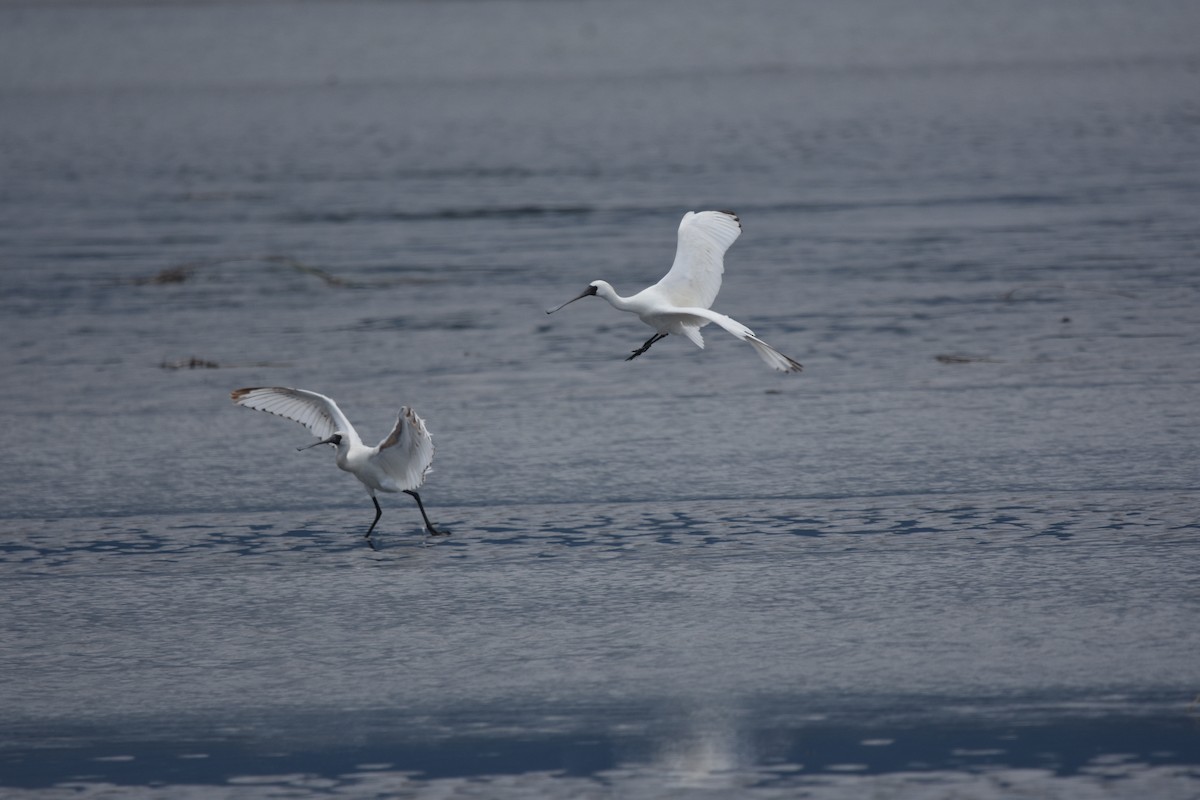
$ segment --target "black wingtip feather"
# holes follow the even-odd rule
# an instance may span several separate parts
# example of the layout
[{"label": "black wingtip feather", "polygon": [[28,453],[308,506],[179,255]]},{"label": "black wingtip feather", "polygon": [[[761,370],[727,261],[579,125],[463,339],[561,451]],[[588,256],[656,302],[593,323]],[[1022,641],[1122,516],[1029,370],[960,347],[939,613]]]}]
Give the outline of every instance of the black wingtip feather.
[{"label": "black wingtip feather", "polygon": [[743,227],[739,216],[734,212],[730,210],[721,209],[720,212],[727,215],[733,219],[738,225],[739,229]]}]

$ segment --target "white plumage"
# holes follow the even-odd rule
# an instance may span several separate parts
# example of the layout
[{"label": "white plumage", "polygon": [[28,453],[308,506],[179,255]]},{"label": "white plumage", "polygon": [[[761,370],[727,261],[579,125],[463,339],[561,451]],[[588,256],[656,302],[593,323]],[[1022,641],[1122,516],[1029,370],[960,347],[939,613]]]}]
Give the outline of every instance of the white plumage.
[{"label": "white plumage", "polygon": [[230,396],[235,404],[273,414],[300,423],[321,440],[300,450],[330,443],[336,447],[336,463],[339,468],[352,474],[366,487],[376,508],[376,516],[365,536],[369,538],[382,513],[375,492],[406,492],[415,498],[429,533],[439,535],[446,533],[433,527],[416,490],[423,484],[432,462],[434,451],[432,440],[423,420],[409,406],[402,407],[393,430],[377,445],[370,447],[364,445],[356,430],[332,399],[316,392],[288,387],[251,387],[234,390]]},{"label": "white plumage", "polygon": [[553,313],[571,302],[592,295],[601,296],[617,309],[634,313],[646,324],[655,330],[655,334],[625,360],[631,360],[645,352],[657,341],[672,333],[683,336],[701,348],[705,345],[699,329],[712,322],[736,337],[750,344],[765,363],[780,372],[799,372],[803,366],[757,337],[748,327],[710,308],[720,290],[724,268],[723,261],[724,254],[741,233],[741,223],[736,214],[726,211],[702,211],[685,213],[679,227],[677,250],[671,269],[660,281],[630,297],[622,297],[605,280],[594,281],[578,296],[546,312]]},{"label": "white plumage", "polygon": [[742,230],[739,218],[730,212],[707,211],[686,213],[679,224],[677,249],[672,266],[665,276],[652,287],[673,306],[710,308],[715,300],[720,289],[724,270],[723,255],[740,235]]}]

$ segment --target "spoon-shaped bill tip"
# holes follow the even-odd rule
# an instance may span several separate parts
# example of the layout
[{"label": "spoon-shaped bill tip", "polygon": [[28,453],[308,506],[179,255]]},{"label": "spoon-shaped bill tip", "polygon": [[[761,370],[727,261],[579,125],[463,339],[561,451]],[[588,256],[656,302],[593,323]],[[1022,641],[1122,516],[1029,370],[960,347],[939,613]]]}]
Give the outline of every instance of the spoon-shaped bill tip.
[{"label": "spoon-shaped bill tip", "polygon": [[547,314],[551,314],[559,310],[567,305],[585,297],[595,295],[597,292],[597,287],[589,285],[583,292],[567,301],[554,308],[545,310]]}]

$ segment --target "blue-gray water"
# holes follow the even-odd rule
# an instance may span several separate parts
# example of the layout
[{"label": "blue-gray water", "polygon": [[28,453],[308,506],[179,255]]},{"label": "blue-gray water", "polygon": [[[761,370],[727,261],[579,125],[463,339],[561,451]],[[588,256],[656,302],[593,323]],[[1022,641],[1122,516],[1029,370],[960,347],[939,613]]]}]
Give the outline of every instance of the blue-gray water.
[{"label": "blue-gray water", "polygon": [[[13,797],[1065,797],[1193,798],[1200,790],[1200,12],[1190,0],[1021,2],[492,2],[0,3],[0,374],[0,794]],[[743,343],[711,330],[706,351],[671,336],[635,362],[622,361],[651,331],[597,299],[543,314],[599,277],[629,295],[666,271],[683,211],[732,207],[744,220],[716,306],[806,366],[798,377],[772,374]],[[374,552],[360,538],[373,514],[367,494],[297,425],[231,405],[227,392],[248,385],[294,385],[334,395],[369,442],[383,437],[403,403],[425,416],[439,450],[423,499],[452,537],[426,541],[410,498],[386,494]]]}]

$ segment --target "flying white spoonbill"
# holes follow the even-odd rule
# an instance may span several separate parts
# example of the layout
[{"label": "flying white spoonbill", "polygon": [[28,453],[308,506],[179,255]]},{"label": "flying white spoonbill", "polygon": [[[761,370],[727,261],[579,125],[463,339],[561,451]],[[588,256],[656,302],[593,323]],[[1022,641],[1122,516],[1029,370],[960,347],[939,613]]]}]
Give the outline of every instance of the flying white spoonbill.
[{"label": "flying white spoonbill", "polygon": [[595,295],[606,300],[617,309],[634,313],[657,332],[625,359],[629,361],[645,352],[657,341],[672,333],[684,336],[700,348],[705,346],[699,329],[712,322],[752,346],[763,361],[776,370],[787,373],[801,371],[802,365],[755,336],[752,330],[737,321],[710,309],[721,287],[724,254],[741,233],[741,224],[737,215],[728,211],[686,212],[679,226],[677,250],[672,267],[659,282],[629,297],[621,297],[606,280],[594,280],[580,295],[546,312],[550,314],[583,297]]},{"label": "flying white spoonbill", "polygon": [[277,415],[302,424],[322,440],[298,449],[303,450],[329,443],[336,447],[336,463],[339,468],[352,474],[366,487],[376,510],[375,518],[365,535],[368,539],[383,513],[375,495],[377,490],[392,493],[401,491],[415,498],[429,535],[446,535],[450,532],[435,528],[427,515],[417,490],[423,483],[432,461],[434,450],[431,438],[423,420],[409,407],[402,407],[392,432],[375,447],[365,446],[351,423],[332,399],[316,392],[286,387],[250,387],[234,390],[230,396],[235,404]]}]

